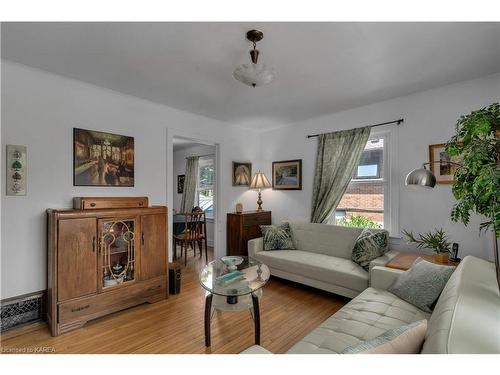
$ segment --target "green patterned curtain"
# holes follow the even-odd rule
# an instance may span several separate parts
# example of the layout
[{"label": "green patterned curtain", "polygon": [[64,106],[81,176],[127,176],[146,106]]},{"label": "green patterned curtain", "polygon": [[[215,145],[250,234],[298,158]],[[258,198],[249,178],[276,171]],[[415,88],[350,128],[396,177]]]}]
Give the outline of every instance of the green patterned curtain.
[{"label": "green patterned curtain", "polygon": [[187,212],[191,212],[195,204],[196,193],[197,187],[198,174],[199,156],[193,156],[186,159],[185,177],[184,188],[180,209],[183,213]]},{"label": "green patterned curtain", "polygon": [[366,127],[342,131],[322,134],[319,137],[317,153],[315,174],[313,188],[311,222],[316,223],[325,223],[336,208],[348,186],[349,183],[359,162],[361,155],[370,134],[370,127]]}]

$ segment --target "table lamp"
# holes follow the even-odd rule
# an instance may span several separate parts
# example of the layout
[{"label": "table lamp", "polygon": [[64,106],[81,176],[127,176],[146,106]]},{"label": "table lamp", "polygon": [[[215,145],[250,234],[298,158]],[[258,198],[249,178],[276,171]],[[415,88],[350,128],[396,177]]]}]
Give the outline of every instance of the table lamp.
[{"label": "table lamp", "polygon": [[258,200],[257,202],[258,206],[257,211],[262,211],[262,204],[263,202],[261,198],[261,190],[266,188],[270,188],[272,186],[267,178],[263,173],[259,171],[259,172],[254,175],[253,177],[249,188],[252,189],[258,189]]}]

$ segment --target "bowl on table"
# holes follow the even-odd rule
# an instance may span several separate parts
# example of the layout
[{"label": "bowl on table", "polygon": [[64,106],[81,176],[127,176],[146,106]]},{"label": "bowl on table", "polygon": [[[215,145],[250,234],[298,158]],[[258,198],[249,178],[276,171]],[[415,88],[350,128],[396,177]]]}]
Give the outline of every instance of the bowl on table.
[{"label": "bowl on table", "polygon": [[221,261],[227,266],[229,270],[236,270],[238,265],[240,265],[243,261],[244,260],[242,257],[238,256],[226,256],[221,258]]}]

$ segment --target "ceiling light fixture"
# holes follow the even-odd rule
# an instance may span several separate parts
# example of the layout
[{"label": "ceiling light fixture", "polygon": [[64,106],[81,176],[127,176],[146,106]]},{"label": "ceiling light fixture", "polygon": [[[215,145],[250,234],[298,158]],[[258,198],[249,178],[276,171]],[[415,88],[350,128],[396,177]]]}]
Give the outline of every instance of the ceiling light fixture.
[{"label": "ceiling light fixture", "polygon": [[274,72],[272,68],[268,68],[265,64],[258,64],[259,50],[256,49],[256,43],[263,39],[263,33],[257,30],[251,30],[246,33],[246,38],[253,43],[253,48],[250,52],[251,60],[251,64],[242,64],[237,67],[236,68],[233,73],[234,78],[243,83],[251,87],[261,86],[270,83],[274,77]]}]

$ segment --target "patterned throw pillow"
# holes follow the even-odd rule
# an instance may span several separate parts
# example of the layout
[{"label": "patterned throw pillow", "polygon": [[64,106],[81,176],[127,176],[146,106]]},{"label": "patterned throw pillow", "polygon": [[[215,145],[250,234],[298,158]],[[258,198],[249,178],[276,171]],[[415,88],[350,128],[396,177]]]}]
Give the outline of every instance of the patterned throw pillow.
[{"label": "patterned throw pillow", "polygon": [[413,264],[410,269],[400,274],[394,283],[388,289],[388,291],[420,309],[431,314],[434,303],[438,298],[450,277],[455,269],[455,267],[451,266],[438,265],[424,260],[419,257]]},{"label": "patterned throw pillow", "polygon": [[369,229],[365,228],[357,239],[352,252],[352,260],[367,271],[369,270],[369,265],[371,261],[383,255],[388,249],[388,231],[373,232]]},{"label": "patterned throw pillow", "polygon": [[416,322],[386,331],[381,335],[370,340],[364,341],[349,347],[342,351],[342,354],[419,354],[424,341],[427,328],[427,320],[422,320]]},{"label": "patterned throw pillow", "polygon": [[291,250],[295,249],[292,240],[290,227],[288,222],[278,225],[261,225],[260,228],[263,234],[264,250]]}]

